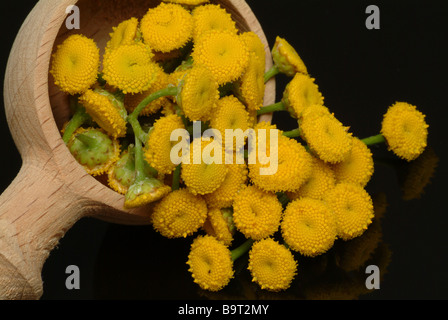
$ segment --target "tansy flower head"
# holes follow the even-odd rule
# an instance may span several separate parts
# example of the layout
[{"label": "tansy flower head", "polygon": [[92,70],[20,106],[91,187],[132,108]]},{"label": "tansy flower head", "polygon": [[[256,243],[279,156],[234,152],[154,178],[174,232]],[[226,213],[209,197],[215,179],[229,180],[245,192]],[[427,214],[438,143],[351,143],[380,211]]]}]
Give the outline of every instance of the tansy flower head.
[{"label": "tansy flower head", "polygon": [[218,84],[213,75],[208,69],[200,65],[195,64],[194,66],[185,73],[179,84],[180,88],[180,93],[175,97],[186,117],[187,117],[192,121],[205,121],[210,120],[216,102],[219,98]]},{"label": "tansy flower head", "polygon": [[193,19],[189,11],[180,5],[173,3],[162,3],[154,8],[150,8],[141,20],[140,28],[144,42],[156,51],[164,52],[168,52],[182,47],[191,39],[194,25]]},{"label": "tansy flower head", "polygon": [[315,83],[315,79],[301,73],[296,73],[292,80],[287,84],[283,94],[282,102],[284,103],[287,109],[293,117],[300,118],[301,114],[308,106],[318,104],[323,105],[324,99],[318,87]]},{"label": "tansy flower head", "polygon": [[374,164],[372,154],[370,150],[364,142],[354,136],[352,140],[352,148],[347,158],[341,162],[332,165],[332,168],[335,174],[336,180],[339,182],[344,181],[348,182],[357,183],[364,187],[368,182],[373,174],[374,168]]},{"label": "tansy flower head", "polygon": [[218,291],[225,287],[233,277],[234,273],[233,268],[233,262],[231,258],[231,253],[227,246],[212,236],[207,235],[205,236],[198,236],[192,243],[187,263],[195,283],[197,283],[202,289],[212,291]]},{"label": "tansy flower head", "polygon": [[[226,140],[226,129],[232,130],[241,129],[244,133],[249,127],[249,115],[244,105],[233,95],[228,95],[230,96],[225,96],[219,99],[216,104],[216,110],[212,117],[210,121],[210,126],[215,129],[219,130],[221,134],[224,144]],[[236,142],[234,138],[233,145],[233,150],[236,148],[241,148],[244,146],[236,146]],[[228,147],[228,143],[226,143],[226,147]]]},{"label": "tansy flower head", "polygon": [[308,73],[307,69],[303,61],[300,57],[295,49],[291,45],[291,44],[281,37],[277,36],[275,43],[272,50],[272,55],[275,66],[276,65],[280,72],[292,77],[298,72],[307,75]]},{"label": "tansy flower head", "polygon": [[86,111],[99,126],[104,129],[107,133],[113,137],[124,137],[126,133],[126,123],[125,119],[127,114],[122,102],[107,91],[100,89],[93,90],[89,89],[79,97],[79,102],[84,106]]},{"label": "tansy flower head", "polygon": [[165,174],[170,174],[175,169],[176,165],[171,158],[171,151],[173,146],[177,144],[179,140],[175,141],[171,141],[170,137],[173,131],[177,129],[185,129],[181,118],[175,114],[171,115],[165,116],[156,120],[150,132],[147,143],[145,145],[144,157],[150,165],[160,173]]},{"label": "tansy flower head", "polygon": [[[266,163],[258,157],[255,163],[249,161],[249,177],[254,184],[265,191],[277,192],[282,191],[295,191],[310,177],[311,173],[312,157],[300,143],[293,139],[288,138],[280,134],[278,137],[277,150],[271,148],[270,141],[266,146],[266,154],[270,160]],[[276,159],[277,164],[276,166],[274,152],[277,152]],[[257,151],[260,150],[258,145]]]},{"label": "tansy flower head", "polygon": [[326,195],[325,200],[333,211],[335,215],[337,228],[338,232],[338,236],[344,240],[350,240],[362,234],[369,226],[374,216],[372,197],[360,185],[344,182],[338,184]]},{"label": "tansy flower head", "polygon": [[323,114],[316,117],[307,117],[299,121],[299,127],[301,131],[301,136],[307,143],[313,153],[322,160],[328,163],[336,163],[345,160],[348,156],[352,148],[352,135],[348,132],[348,128],[344,127],[342,123],[332,115]]},{"label": "tansy flower head", "polygon": [[133,43],[135,44],[122,45],[113,50],[106,50],[103,59],[103,78],[108,84],[121,90],[125,93],[138,93],[149,89],[151,85],[155,82],[158,71],[158,65],[152,61],[153,54],[148,47],[141,43]]},{"label": "tansy flower head", "polygon": [[240,34],[240,36],[246,44],[248,48],[250,53],[254,53],[256,55],[251,57],[251,59],[255,59],[261,64],[265,67],[266,61],[266,54],[265,47],[259,36],[254,32],[252,31],[248,31]]},{"label": "tansy flower head", "polygon": [[286,207],[281,225],[282,237],[291,249],[297,251],[303,255],[313,257],[324,253],[330,249],[333,245],[337,235],[336,225],[334,216],[331,210],[323,201],[309,198],[303,198],[291,201]]},{"label": "tansy flower head", "polygon": [[93,40],[82,35],[75,34],[69,37],[62,42],[62,44],[58,45],[56,51],[51,58],[53,58],[50,71],[54,78],[55,83],[62,91],[72,95],[81,93],[87,90],[95,83],[97,79],[100,60],[99,54],[99,50],[96,44]]},{"label": "tansy flower head", "polygon": [[123,21],[116,26],[112,28],[113,32],[110,35],[110,39],[106,46],[106,50],[110,49],[114,49],[122,45],[127,44],[125,45],[132,44],[135,40],[137,35],[138,27],[138,19],[134,17],[130,18],[130,19]]},{"label": "tansy flower head", "polygon": [[233,206],[234,212],[233,217],[236,228],[248,238],[255,240],[260,240],[273,235],[278,230],[282,214],[282,207],[275,194],[273,193],[266,192],[254,186],[247,186],[240,191],[234,200]]},{"label": "tansy flower head", "polygon": [[425,115],[417,110],[417,107],[404,102],[398,102],[391,106],[383,117],[381,132],[387,142],[388,148],[394,152],[399,157],[408,161],[411,161],[417,158],[427,146],[428,126],[425,120]]},{"label": "tansy flower head", "polygon": [[211,30],[230,30],[236,34],[238,30],[237,30],[235,22],[227,11],[218,4],[205,4],[207,5],[198,6],[193,9],[192,14],[194,22],[194,26],[193,37],[194,40],[198,39],[204,32]]},{"label": "tansy flower head", "polygon": [[306,197],[321,200],[325,194],[335,186],[336,182],[335,175],[331,167],[323,161],[315,157],[312,157],[311,174],[309,178],[303,183],[297,191],[291,192],[287,192],[287,195],[292,201],[301,197]]},{"label": "tansy flower head", "polygon": [[243,73],[241,77],[236,83],[236,89],[239,93],[239,95],[246,105],[248,110],[258,110],[262,107],[264,99],[265,87],[264,77],[265,65],[264,61],[260,62],[256,57],[255,53],[251,51],[248,66]]},{"label": "tansy flower head", "polygon": [[[169,76],[161,67],[157,66],[156,70],[157,70],[156,81],[151,85],[149,89],[144,91],[140,93],[129,93],[125,95],[124,102],[125,107],[128,111],[130,113],[135,109],[144,98],[153,93],[159,90],[163,89],[167,87],[169,83]],[[171,103],[169,97],[161,97],[151,102],[141,111],[139,115],[148,115],[156,113],[160,108],[167,104]]]},{"label": "tansy flower head", "polygon": [[232,243],[233,239],[233,235],[235,231],[235,227],[233,221],[233,216],[232,209],[228,208],[213,208],[209,209],[207,219],[203,226],[203,227],[207,234],[213,236],[223,243],[228,246]]},{"label": "tansy flower head", "polygon": [[105,172],[119,159],[120,149],[119,142],[115,139],[111,139],[102,129],[86,128],[78,128],[68,142],[67,145],[70,151],[79,164],[81,164],[89,174],[94,176],[103,174]]},{"label": "tansy flower head", "polygon": [[226,177],[228,170],[228,168],[224,160],[224,151],[221,143],[212,139],[209,141],[202,141],[202,138],[196,138],[191,142],[189,152],[185,157],[189,157],[189,161],[183,160],[181,166],[181,177],[190,192],[203,195],[213,192],[221,185]]},{"label": "tansy flower head", "polygon": [[211,71],[219,85],[234,81],[240,77],[247,67],[249,60],[249,51],[247,45],[241,37],[233,32],[228,30],[212,30],[205,33],[200,37],[195,42],[192,54],[193,60],[197,63],[203,64]]},{"label": "tansy flower head", "polygon": [[297,264],[291,251],[271,238],[267,238],[254,243],[249,253],[249,262],[248,269],[252,276],[253,281],[259,284],[261,288],[274,292],[284,290],[288,288],[297,272]]},{"label": "tansy flower head", "polygon": [[171,187],[165,184],[161,181],[153,177],[145,177],[144,179],[134,182],[128,189],[125,196],[124,208],[137,208],[156,201],[159,200],[165,196],[171,191]]},{"label": "tansy flower head", "polygon": [[168,194],[155,205],[152,217],[152,222],[154,229],[162,235],[168,238],[173,238],[186,237],[196,232],[204,223],[207,217],[207,205],[201,196],[194,195],[185,189],[178,189],[180,190],[175,190]]},{"label": "tansy flower head", "polygon": [[247,180],[247,175],[248,173],[246,164],[227,164],[228,170],[223,182],[221,184],[216,190],[211,193],[204,195],[204,198],[208,204],[209,208],[224,208],[231,207],[233,203],[234,199],[239,191],[243,188]]}]

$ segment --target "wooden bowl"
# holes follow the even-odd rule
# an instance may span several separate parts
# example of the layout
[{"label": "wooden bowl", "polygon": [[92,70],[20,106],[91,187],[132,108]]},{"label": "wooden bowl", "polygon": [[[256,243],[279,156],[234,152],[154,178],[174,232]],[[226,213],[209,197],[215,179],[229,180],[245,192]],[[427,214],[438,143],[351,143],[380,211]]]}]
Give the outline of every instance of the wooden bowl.
[{"label": "wooden bowl", "polygon": [[[160,0],[48,0],[40,0],[23,23],[10,53],[5,76],[4,96],[7,120],[14,140],[23,160],[22,166],[16,178],[0,197],[0,299],[39,299],[44,291],[41,276],[43,264],[61,237],[82,217],[93,217],[115,223],[137,225],[148,224],[152,206],[130,210],[123,210],[124,198],[85,172],[72,156],[61,138],[60,129],[69,116],[68,98],[53,85],[49,72],[50,57],[57,44],[73,33],[81,33],[95,40],[102,52],[113,26],[123,20],[134,16],[140,19],[148,8],[159,4]],[[271,56],[267,41],[260,25],[250,8],[243,0],[213,1],[219,3],[231,13],[241,31],[251,30],[257,33],[265,44],[267,56],[266,66],[271,67]],[[66,8],[74,3],[80,8],[80,30],[68,30],[65,24]],[[271,81],[266,85],[265,104],[273,104],[275,97],[275,83]],[[264,120],[270,120],[270,115],[265,115]]]}]

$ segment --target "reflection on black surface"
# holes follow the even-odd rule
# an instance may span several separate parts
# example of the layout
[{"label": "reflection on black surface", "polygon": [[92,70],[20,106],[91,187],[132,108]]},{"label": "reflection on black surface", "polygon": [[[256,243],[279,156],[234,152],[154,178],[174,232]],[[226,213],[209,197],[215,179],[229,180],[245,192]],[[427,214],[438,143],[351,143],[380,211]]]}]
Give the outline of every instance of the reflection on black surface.
[{"label": "reflection on black surface", "polygon": [[192,238],[184,239],[166,239],[159,235],[150,227],[131,227],[111,225],[107,232],[97,260],[94,288],[96,299],[357,299],[363,295],[368,295],[371,291],[366,288],[365,283],[368,275],[365,270],[368,265],[378,265],[382,282],[387,272],[387,268],[391,259],[391,253],[387,244],[382,239],[381,221],[386,213],[387,202],[385,193],[381,193],[373,196],[375,211],[375,219],[363,235],[350,241],[338,240],[332,249],[325,254],[314,258],[308,258],[295,254],[299,265],[298,274],[289,289],[278,293],[261,290],[258,285],[252,282],[247,266],[247,254],[235,262],[235,277],[224,289],[217,293],[201,290],[192,280],[186,264],[189,248]]}]

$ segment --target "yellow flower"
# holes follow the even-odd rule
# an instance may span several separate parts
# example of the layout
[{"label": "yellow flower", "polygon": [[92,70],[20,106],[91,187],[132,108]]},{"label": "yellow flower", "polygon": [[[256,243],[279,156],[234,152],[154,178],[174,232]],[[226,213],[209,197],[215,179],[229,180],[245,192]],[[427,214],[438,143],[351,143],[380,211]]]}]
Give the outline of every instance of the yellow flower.
[{"label": "yellow flower", "polygon": [[233,206],[234,212],[233,217],[236,228],[248,238],[255,240],[260,240],[273,235],[278,230],[282,214],[282,207],[275,194],[264,191],[254,186],[249,185],[241,190],[235,198]]},{"label": "yellow flower", "polygon": [[188,164],[185,158],[181,165],[181,177],[190,192],[197,194],[203,195],[214,192],[223,182],[226,177],[228,171],[228,167],[225,163],[224,158],[225,154],[221,144],[213,140],[207,141],[201,141],[203,138],[196,138],[191,142],[188,157],[190,158]]},{"label": "yellow flower", "polygon": [[389,150],[391,150],[399,157],[408,161],[411,161],[417,158],[427,146],[428,127],[429,127],[425,121],[425,115],[415,108],[417,107],[404,102],[398,102],[391,106],[383,117],[381,132],[386,140]]},{"label": "yellow flower", "polygon": [[176,97],[176,99],[186,117],[193,121],[206,121],[211,119],[216,102],[219,98],[218,84],[210,71],[204,67],[199,65],[195,65],[186,72],[180,82],[180,92]]},{"label": "yellow flower", "polygon": [[236,146],[235,138],[232,144],[233,150],[226,142],[226,129],[233,130],[241,129],[244,133],[249,127],[249,115],[244,105],[233,95],[228,95],[230,96],[225,96],[219,99],[216,104],[216,109],[210,121],[210,126],[215,129],[219,130],[221,135],[223,144],[226,144],[226,148],[230,149],[229,151],[234,150],[238,147],[242,148],[244,146]]},{"label": "yellow flower", "polygon": [[[140,93],[129,93],[125,95],[124,102],[125,107],[130,114],[135,109],[142,100],[151,94],[159,90],[163,89],[167,87],[169,83],[169,75],[160,67],[156,67],[157,76],[157,80],[151,85],[149,89],[144,91]],[[139,114],[144,116],[156,113],[162,107],[168,104],[171,104],[171,100],[167,97],[161,97],[149,103]]]},{"label": "yellow flower", "polygon": [[120,46],[125,44],[127,45],[132,44],[135,40],[137,35],[138,27],[138,19],[134,17],[121,22],[117,26],[112,28],[113,32],[110,35],[110,39],[106,46],[106,50],[110,49],[114,49]]},{"label": "yellow flower", "polygon": [[175,190],[168,194],[155,205],[152,217],[152,223],[155,230],[165,237],[170,238],[175,238],[186,237],[196,232],[204,223],[207,217],[207,206],[204,199],[200,196],[191,194],[187,189],[178,189],[180,190]]},{"label": "yellow flower", "polygon": [[149,89],[151,85],[155,82],[158,71],[158,65],[152,61],[153,54],[149,48],[141,43],[137,43],[129,45],[122,45],[112,50],[106,50],[103,59],[103,78],[108,84],[121,90],[126,94],[129,93],[138,93]]},{"label": "yellow flower", "polygon": [[[248,166],[249,170],[249,177],[254,184],[265,191],[277,192],[282,191],[294,191],[300,188],[311,175],[312,161],[312,157],[298,141],[286,137],[279,133],[277,147],[277,165],[274,164],[275,160],[273,158],[275,151],[270,148],[270,141],[266,145],[266,155],[271,158],[267,164],[263,164],[262,159],[258,157],[256,163],[249,162]],[[257,149],[259,153],[260,142]],[[265,170],[263,173],[261,170]]]},{"label": "yellow flower", "polygon": [[231,253],[227,246],[212,236],[207,235],[205,236],[198,236],[192,243],[187,263],[195,283],[197,283],[202,289],[212,291],[218,291],[225,287],[233,277],[234,273],[233,268],[233,262],[231,258]]},{"label": "yellow flower", "polygon": [[207,219],[204,224],[203,227],[207,234],[216,237],[220,241],[222,241],[225,245],[230,246],[233,240],[233,236],[235,229],[233,222],[232,211],[230,208],[218,208],[214,207],[216,208],[209,209]]},{"label": "yellow flower", "polygon": [[180,140],[174,141],[170,141],[170,137],[172,132],[177,129],[185,129],[181,118],[175,114],[171,115],[165,116],[156,120],[148,136],[148,140],[145,146],[144,157],[149,164],[160,173],[165,174],[171,174],[177,165],[171,159],[171,151],[173,146],[177,144]]},{"label": "yellow flower", "polygon": [[332,166],[337,182],[345,181],[359,184],[363,187],[367,184],[373,174],[374,170],[374,164],[372,154],[370,150],[364,142],[357,138],[353,136],[353,142],[351,151],[346,159],[341,162],[337,163]]},{"label": "yellow flower", "polygon": [[72,95],[82,93],[91,87],[97,80],[99,65],[99,50],[96,44],[93,40],[81,35],[76,34],[68,37],[61,44],[57,46],[56,52],[51,56],[53,58],[50,71],[54,78],[55,83],[62,91]]},{"label": "yellow flower", "polygon": [[335,175],[331,167],[323,161],[315,157],[312,157],[312,162],[311,175],[297,191],[291,192],[286,193],[289,199],[294,200],[302,197],[306,197],[315,199],[319,200],[323,198],[325,194],[335,186],[336,182]]},{"label": "yellow flower", "polygon": [[191,39],[194,25],[193,19],[190,12],[179,4],[171,3],[162,3],[154,8],[150,8],[141,20],[140,26],[144,42],[156,51],[164,52],[168,52],[182,47]]},{"label": "yellow flower", "polygon": [[119,160],[108,170],[108,185],[115,191],[119,193],[124,195],[132,184],[135,178],[135,162],[134,155],[127,150],[122,152]]},{"label": "yellow flower", "polygon": [[275,43],[272,50],[272,56],[275,64],[278,68],[280,72],[292,77],[297,73],[301,73],[307,75],[308,73],[306,66],[303,61],[298,54],[296,50],[292,47],[290,43],[277,35]]},{"label": "yellow flower", "polygon": [[309,198],[303,198],[291,201],[286,207],[281,225],[282,237],[291,249],[300,253],[305,256],[315,257],[328,251],[333,245],[337,235],[337,231],[334,216],[329,207],[323,201]]},{"label": "yellow flower", "polygon": [[306,141],[311,151],[322,160],[328,163],[336,163],[345,160],[349,155],[352,148],[352,135],[348,132],[348,128],[344,127],[342,123],[331,114],[320,114],[313,117],[304,117],[299,123],[302,138]]},{"label": "yellow flower", "polygon": [[372,199],[365,189],[359,185],[345,182],[341,182],[326,195],[325,200],[332,210],[334,211],[338,233],[338,236],[344,240],[350,240],[364,233],[372,221],[374,215]]},{"label": "yellow flower", "polygon": [[251,51],[248,66],[237,83],[236,87],[239,94],[246,105],[248,110],[259,110],[263,106],[265,89],[264,74],[265,68],[265,64],[263,60],[262,64],[256,57],[257,57],[255,53]]},{"label": "yellow flower", "polygon": [[88,128],[78,128],[69,140],[67,146],[73,156],[79,164],[83,166],[87,173],[93,176],[97,176],[107,172],[112,165],[119,159],[120,151],[120,145],[117,139],[111,139],[102,129]]},{"label": "yellow flower", "polygon": [[209,208],[224,208],[231,207],[233,203],[234,199],[239,191],[243,188],[247,180],[247,168],[246,164],[226,164],[228,171],[221,185],[214,191],[212,193],[206,194],[204,196]]},{"label": "yellow flower", "polygon": [[145,205],[159,200],[164,197],[171,192],[171,187],[165,184],[159,180],[153,177],[146,177],[138,181],[134,181],[132,185],[126,190],[124,206],[126,208],[137,208]]},{"label": "yellow flower", "polygon": [[315,83],[315,79],[301,73],[296,73],[292,80],[287,84],[283,94],[282,102],[284,103],[287,109],[294,118],[299,118],[304,110],[308,107],[312,105],[323,105],[324,99],[318,87]]},{"label": "yellow flower", "polygon": [[241,37],[248,47],[250,53],[254,53],[256,56],[251,58],[256,60],[265,67],[266,61],[266,54],[265,47],[259,36],[254,32],[252,31],[249,31],[241,33],[240,37]]},{"label": "yellow flower", "polygon": [[198,6],[193,9],[192,13],[194,24],[193,39],[196,40],[205,32],[212,30],[230,30],[236,34],[237,32],[236,24],[229,13],[223,8],[218,4],[205,4],[207,5]]},{"label": "yellow flower", "polygon": [[249,253],[249,262],[248,269],[252,276],[253,281],[259,284],[262,289],[264,289],[275,292],[288,289],[297,272],[297,264],[292,253],[287,248],[271,238],[267,238],[254,243]]},{"label": "yellow flower", "polygon": [[106,131],[110,135],[115,138],[120,137],[124,137],[126,133],[126,112],[122,104],[122,102],[117,99],[111,94],[106,91],[101,89],[91,90],[89,89],[79,97],[79,102],[84,106],[86,111],[98,125]]},{"label": "yellow flower", "polygon": [[195,42],[192,55],[194,61],[205,66],[211,71],[219,85],[237,80],[243,73],[247,67],[249,60],[249,51],[247,45],[241,37],[233,32],[228,30],[212,30],[205,33]]}]

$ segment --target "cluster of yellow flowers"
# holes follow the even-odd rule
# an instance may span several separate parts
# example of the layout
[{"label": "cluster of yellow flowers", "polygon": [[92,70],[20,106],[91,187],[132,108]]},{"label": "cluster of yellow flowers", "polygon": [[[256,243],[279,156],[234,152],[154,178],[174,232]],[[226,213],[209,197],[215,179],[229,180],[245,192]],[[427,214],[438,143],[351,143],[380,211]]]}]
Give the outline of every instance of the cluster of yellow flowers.
[{"label": "cluster of yellow flowers", "polygon": [[[423,114],[410,104],[398,101],[385,113],[380,134],[364,139],[356,138],[324,104],[324,98],[296,50],[284,39],[277,37],[272,49],[273,67],[266,71],[266,55],[263,43],[253,31],[240,31],[231,16],[223,7],[205,0],[164,0],[158,6],[149,9],[140,20],[134,17],[123,21],[113,28],[101,58],[95,41],[80,34],[70,36],[56,48],[50,71],[57,86],[74,101],[73,115],[62,130],[64,141],[73,155],[89,174],[107,177],[108,186],[125,197],[124,208],[131,208],[151,204],[153,211],[150,221],[157,232],[168,238],[186,238],[195,235],[187,261],[194,280],[202,289],[216,291],[224,288],[235,275],[233,262],[248,251],[248,267],[253,279],[262,289],[277,291],[288,288],[297,273],[296,254],[313,257],[326,253],[338,238],[346,241],[362,235],[374,217],[372,199],[364,188],[373,175],[374,164],[369,145],[384,142],[400,157],[409,161],[416,159],[426,147],[427,129]],[[270,173],[268,163],[260,160],[233,164],[201,158],[199,163],[194,161],[197,152],[201,156],[214,140],[191,137],[193,124],[199,120],[204,128],[214,128],[225,138],[226,129],[254,129],[257,146],[263,144],[268,154],[276,152],[278,167]],[[291,79],[285,88],[282,100],[272,106],[263,106],[265,83],[279,73]],[[257,115],[281,110],[286,111],[297,120],[298,129],[286,132],[267,122],[257,123]],[[180,163],[172,163],[173,148],[182,138],[172,141],[171,136],[176,129],[184,129],[191,147],[189,155],[179,154],[192,160]],[[269,130],[278,130],[277,150],[269,148],[272,137]],[[237,145],[225,150],[221,154],[236,157]],[[235,244],[236,232],[245,238],[243,243]],[[266,169],[268,174],[260,174],[260,169]],[[268,128],[268,135],[259,134]]]}]

